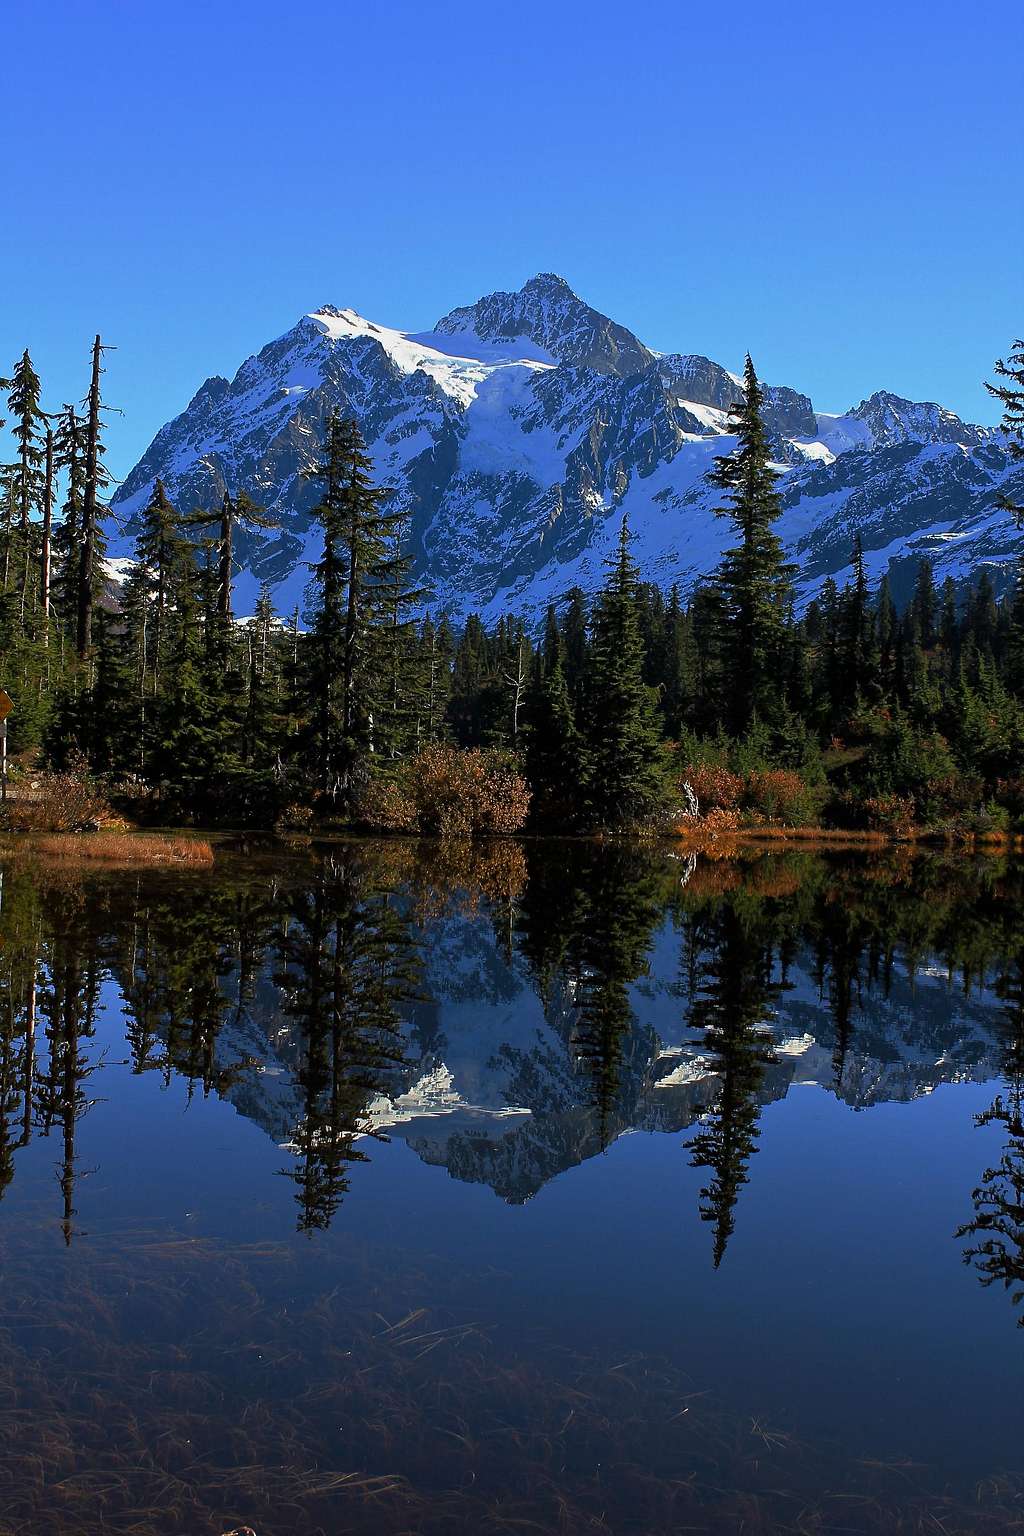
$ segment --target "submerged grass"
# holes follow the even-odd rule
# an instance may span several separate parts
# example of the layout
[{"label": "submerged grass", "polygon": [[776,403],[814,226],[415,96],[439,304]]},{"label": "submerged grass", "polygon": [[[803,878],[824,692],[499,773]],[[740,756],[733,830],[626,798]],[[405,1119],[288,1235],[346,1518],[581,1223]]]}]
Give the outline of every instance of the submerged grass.
[{"label": "submerged grass", "polygon": [[[910,1462],[853,1460],[833,1448],[803,1444],[778,1424],[731,1415],[663,1359],[586,1355],[541,1338],[515,1342],[509,1330],[428,1307],[429,1276],[391,1275],[352,1243],[326,1249],[314,1280],[305,1243],[233,1246],[156,1231],[96,1233],[65,1254],[42,1226],[2,1261],[0,1300],[0,1533],[4,1536],[215,1536],[249,1526],[262,1536],[507,1536],[537,1533],[669,1536],[688,1531],[810,1536],[838,1532],[982,1535],[1024,1529],[1024,1483],[996,1476],[959,1497]],[[354,1308],[351,1297],[370,1293],[370,1304]]]}]

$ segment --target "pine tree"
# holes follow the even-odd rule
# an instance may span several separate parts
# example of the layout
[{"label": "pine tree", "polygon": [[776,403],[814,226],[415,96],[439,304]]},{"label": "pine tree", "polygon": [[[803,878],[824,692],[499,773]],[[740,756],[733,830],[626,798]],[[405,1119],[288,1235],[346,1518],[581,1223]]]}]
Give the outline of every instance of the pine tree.
[{"label": "pine tree", "polygon": [[744,369],[744,400],[731,408],[728,424],[739,440],[735,451],[719,459],[708,480],[727,495],[728,503],[717,511],[730,518],[741,542],[726,552],[715,579],[723,604],[722,644],[725,694],[722,707],[735,734],[744,734],[755,715],[772,723],[780,716],[785,702],[779,680],[785,676],[786,628],[791,599],[791,567],[786,564],[781,543],[772,526],[782,513],[762,409],[762,391],[749,354]]},{"label": "pine tree", "polygon": [[561,624],[563,670],[573,705],[578,710],[583,701],[589,656],[588,613],[586,597],[580,588],[576,587],[569,591]]},{"label": "pine tree", "polygon": [[385,533],[383,553],[376,570],[374,602],[380,617],[378,632],[372,637],[375,659],[371,669],[376,682],[373,701],[372,746],[376,761],[383,763],[403,758],[417,749],[425,699],[431,691],[430,661],[421,650],[416,614],[428,591],[412,584],[412,555],[404,548],[409,520],[399,515]]},{"label": "pine tree", "polygon": [[[1002,427],[1006,434],[1010,453],[1016,458],[1024,460],[1024,339],[1017,339],[1007,360],[996,361],[995,368],[997,383],[986,382],[985,386],[989,393],[1003,404]],[[1024,506],[1004,496],[1000,504],[1020,521],[1024,521]]]},{"label": "pine tree", "polygon": [[416,747],[446,739],[448,733],[448,711],[452,688],[452,660],[454,645],[450,624],[444,616],[436,626],[429,617],[424,619],[420,632],[419,645],[423,681],[417,720]]},{"label": "pine tree", "polygon": [[623,517],[616,554],[608,561],[610,576],[596,601],[591,630],[585,724],[586,760],[585,805],[590,818],[596,825],[609,826],[650,817],[661,805],[664,793],[660,739],[653,694],[644,681],[644,657],[637,602],[638,572],[630,553],[628,521]]},{"label": "pine tree", "polygon": [[917,644],[924,650],[930,650],[935,643],[936,635],[936,611],[937,607],[932,563],[928,558],[922,558],[919,565],[910,607],[910,616],[915,627]]},{"label": "pine tree", "polygon": [[135,567],[132,574],[134,588],[138,589],[145,606],[145,623],[140,682],[143,692],[159,694],[161,673],[169,642],[169,616],[175,589],[175,577],[179,574],[184,555],[180,519],[167,497],[162,481],[156,478],[149,501],[142,512],[135,547]]},{"label": "pine tree", "polygon": [[317,595],[315,617],[306,648],[306,664],[302,686],[309,713],[302,741],[312,759],[315,784],[325,804],[337,809],[351,802],[358,786],[368,776],[373,748],[373,704],[379,698],[381,633],[388,625],[388,589],[393,556],[390,543],[401,515],[383,510],[390,493],[371,482],[372,464],[355,420],[342,420],[335,411],[328,424],[325,460],[306,472],[307,478],[322,482],[323,494],[312,514],[324,529],[324,553],[313,569]]},{"label": "pine tree", "polygon": [[81,520],[84,497],[85,465],[85,425],[71,405],[65,405],[54,434],[55,469],[66,477],[66,491],[61,520],[55,531],[53,544],[55,565],[54,594],[57,611],[64,621],[74,625],[77,615],[79,572],[81,557]]},{"label": "pine tree", "polygon": [[232,617],[232,593],[234,574],[234,545],[236,530],[239,526],[247,530],[267,530],[279,527],[278,521],[268,516],[263,508],[256,506],[244,491],[234,496],[225,488],[218,512],[196,511],[181,520],[183,525],[204,528],[217,527],[216,552],[216,620],[210,631],[215,645],[223,651],[227,647]]},{"label": "pine tree", "polygon": [[873,689],[877,664],[875,652],[874,616],[871,607],[860,533],[855,535],[852,557],[853,582],[844,594],[841,612],[843,635],[842,676],[847,702],[852,703],[859,699],[863,701]]},{"label": "pine tree", "polygon": [[538,655],[526,708],[526,771],[533,797],[531,804],[531,819],[541,825],[567,826],[575,823],[579,810],[579,787],[585,776],[584,746],[577,727],[572,703],[562,664],[560,639],[556,630],[548,636],[543,659]]},{"label": "pine tree", "polygon": [[44,491],[44,417],[40,407],[40,383],[27,348],[15,368],[8,397],[8,407],[13,418],[13,430],[17,448],[17,461],[13,467],[15,502],[21,547],[20,610],[22,622],[25,617],[32,557],[31,519],[34,512],[41,509]]},{"label": "pine tree", "polygon": [[100,384],[102,347],[100,336],[96,335],[92,351],[92,372],[87,404],[83,476],[82,518],[78,578],[76,641],[79,658],[87,658],[92,646],[92,623],[98,588],[102,579],[102,562],[104,543],[99,517],[99,495],[107,479],[102,463],[103,447],[101,439],[101,408]]}]

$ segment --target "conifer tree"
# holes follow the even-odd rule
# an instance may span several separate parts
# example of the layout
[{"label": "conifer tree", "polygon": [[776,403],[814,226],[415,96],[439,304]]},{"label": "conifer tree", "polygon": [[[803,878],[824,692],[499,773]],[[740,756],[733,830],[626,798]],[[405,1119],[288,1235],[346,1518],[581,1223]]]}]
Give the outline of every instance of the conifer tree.
[{"label": "conifer tree", "polygon": [[782,545],[772,526],[782,513],[762,409],[762,390],[749,354],[744,369],[744,399],[730,409],[729,428],[738,438],[736,450],[718,459],[708,479],[726,495],[727,503],[717,511],[730,518],[740,541],[726,552],[715,579],[723,604],[722,646],[724,670],[724,711],[735,734],[744,734],[755,715],[771,723],[780,716],[784,703],[780,681],[785,675],[786,629],[791,600],[791,568],[784,560]]},{"label": "conifer tree", "polygon": [[417,748],[425,695],[430,691],[429,664],[421,650],[416,613],[427,594],[426,589],[412,585],[412,557],[404,547],[409,520],[399,515],[385,532],[382,556],[377,566],[375,600],[381,618],[375,646],[376,653],[372,740],[374,754],[381,763],[401,759]]},{"label": "conifer tree", "polygon": [[585,724],[586,760],[585,803],[592,822],[605,827],[650,816],[662,803],[664,792],[660,738],[653,695],[643,680],[644,660],[637,601],[638,573],[630,552],[628,521],[623,516],[616,554],[607,562],[610,576],[596,601],[591,630]]},{"label": "conifer tree", "polygon": [[145,606],[145,623],[140,682],[143,690],[155,695],[159,692],[161,672],[169,640],[169,613],[174,596],[176,575],[180,572],[183,556],[183,544],[178,515],[168,499],[162,481],[156,478],[150,498],[142,512],[135,547],[135,568],[133,572],[133,584],[138,590]]},{"label": "conifer tree", "polygon": [[244,491],[234,496],[225,488],[218,512],[196,511],[182,519],[183,525],[204,528],[217,527],[216,552],[216,599],[215,644],[223,650],[227,647],[232,617],[232,591],[234,575],[234,544],[236,528],[240,525],[247,530],[268,530],[279,526],[277,520],[267,516],[264,509],[256,506]]},{"label": "conifer tree", "polygon": [[55,531],[53,544],[55,567],[55,602],[60,617],[73,626],[77,615],[79,571],[81,556],[81,516],[84,497],[85,425],[71,405],[66,405],[59,417],[54,435],[55,469],[65,476],[66,488],[61,520]]},{"label": "conifer tree", "polygon": [[17,460],[13,467],[16,510],[21,547],[20,610],[22,622],[25,616],[32,556],[31,521],[32,513],[41,508],[44,489],[44,417],[40,407],[40,380],[33,367],[27,348],[15,368],[8,397],[8,405],[13,421],[13,430],[17,448]]},{"label": "conifer tree", "polygon": [[574,707],[578,710],[583,700],[588,663],[589,638],[588,633],[588,614],[586,597],[580,588],[574,587],[568,593],[561,623],[562,649],[561,653],[566,682]]},{"label": "conifer tree", "polygon": [[557,826],[571,826],[579,817],[579,788],[585,777],[585,754],[562,664],[560,638],[556,629],[548,638],[543,659],[538,655],[526,709],[526,771],[533,795],[532,806],[536,823]]},{"label": "conifer tree", "polygon": [[416,733],[416,747],[443,740],[449,731],[447,717],[452,688],[452,659],[454,644],[450,624],[445,616],[436,625],[429,616],[424,619],[420,632],[419,643],[423,683],[419,704]]},{"label": "conifer tree", "polygon": [[936,633],[936,610],[937,606],[932,562],[924,557],[919,564],[910,610],[910,614],[916,631],[916,642],[925,650],[930,650],[935,643]]},{"label": "conifer tree", "polygon": [[323,485],[321,500],[312,513],[324,530],[324,552],[313,571],[317,595],[314,623],[307,644],[303,690],[309,713],[303,740],[313,760],[315,783],[325,803],[334,808],[350,802],[359,783],[368,775],[373,747],[373,703],[379,697],[381,632],[386,625],[392,535],[401,515],[384,510],[390,492],[372,483],[372,465],[356,422],[333,413],[328,424],[325,459],[305,474]]},{"label": "conifer tree", "polygon": [[[1024,338],[1014,342],[1012,351],[1007,359],[995,363],[996,383],[986,382],[985,386],[991,396],[999,400],[1003,406],[1002,426],[1007,435],[1009,451],[1015,458],[1024,459]],[[1004,496],[1000,504],[1020,521],[1024,521],[1024,505]]]},{"label": "conifer tree", "polygon": [[103,447],[101,439],[101,408],[100,384],[102,347],[100,336],[96,335],[92,351],[92,373],[87,405],[83,474],[82,515],[78,579],[76,641],[79,658],[87,658],[92,645],[92,619],[102,571],[103,539],[99,516],[99,495],[107,479],[102,463]]}]

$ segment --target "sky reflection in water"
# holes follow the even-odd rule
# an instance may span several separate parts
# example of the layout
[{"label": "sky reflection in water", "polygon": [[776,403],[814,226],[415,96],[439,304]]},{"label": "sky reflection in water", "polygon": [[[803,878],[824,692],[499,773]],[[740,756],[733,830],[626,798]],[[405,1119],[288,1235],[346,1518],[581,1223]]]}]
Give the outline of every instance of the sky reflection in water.
[{"label": "sky reflection in water", "polygon": [[[0,1356],[14,1414],[0,1469],[0,1529],[150,1529],[219,1529],[218,1520],[250,1518],[263,1536],[321,1529],[500,1529],[507,1518],[584,1531],[601,1512],[613,1531],[731,1528],[742,1498],[756,1499],[765,1530],[789,1517],[768,1491],[790,1477],[807,1506],[839,1485],[867,1501],[868,1461],[920,1461],[920,1489],[972,1498],[977,1480],[1019,1469],[1024,1160],[1021,874],[998,860],[789,854],[694,865],[662,850],[576,844],[464,849],[345,843],[306,850],[224,854],[211,875],[86,874],[16,861],[5,870],[0,930],[1,1250],[7,1300]],[[870,1491],[872,1519],[884,1521],[908,1497],[904,1471]],[[660,1442],[668,1422],[703,1405],[705,1442]],[[1001,1481],[971,1518],[999,1520],[1018,1492]],[[57,1429],[31,1472],[24,1447],[41,1415]],[[630,1409],[602,1407],[627,1376]],[[566,1411],[540,1435],[540,1401]],[[107,1431],[89,1431],[90,1404],[112,1416]]]}]

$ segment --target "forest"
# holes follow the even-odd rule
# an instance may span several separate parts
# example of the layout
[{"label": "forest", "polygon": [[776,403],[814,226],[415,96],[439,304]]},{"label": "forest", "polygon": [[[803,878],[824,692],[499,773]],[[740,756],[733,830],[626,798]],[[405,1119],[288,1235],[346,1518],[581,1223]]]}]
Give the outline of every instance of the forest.
[{"label": "forest", "polygon": [[[11,696],[9,825],[67,829],[121,815],[131,823],[352,827],[408,833],[643,832],[699,826],[718,835],[771,827],[829,827],[886,834],[1005,835],[1024,823],[1024,554],[1012,589],[998,596],[984,567],[965,585],[937,581],[922,557],[911,599],[899,610],[886,577],[873,587],[859,533],[852,532],[847,582],[828,580],[806,608],[796,605],[796,574],[773,527],[782,510],[760,383],[750,358],[730,421],[736,444],[710,475],[735,539],[712,578],[690,593],[641,583],[631,549],[627,495],[616,552],[594,597],[573,588],[537,622],[509,614],[489,629],[475,614],[458,624],[432,609],[430,592],[416,583],[406,515],[390,506],[356,422],[331,415],[319,460],[305,471],[318,499],[311,514],[323,537],[302,609],[280,615],[265,584],[251,617],[234,614],[234,537],[241,527],[273,536],[274,520],[241,491],[226,490],[219,507],[175,508],[158,479],[139,520],[128,576],[113,583],[105,561],[103,346],[96,336],[85,402],[49,412],[28,350],[3,382],[15,452],[0,481],[0,684]],[[1024,460],[1024,343],[1017,342],[988,388],[1001,403],[1007,442]]]}]

